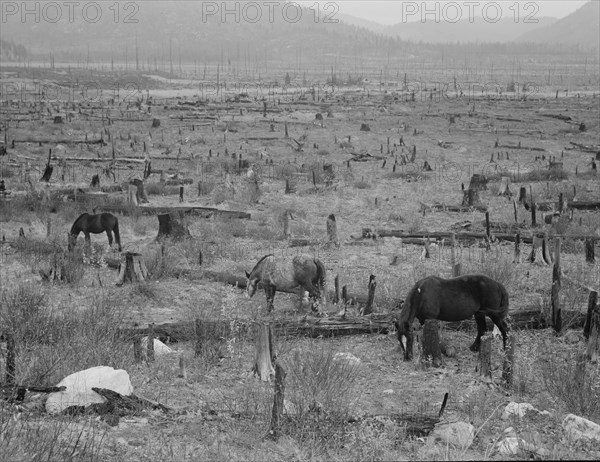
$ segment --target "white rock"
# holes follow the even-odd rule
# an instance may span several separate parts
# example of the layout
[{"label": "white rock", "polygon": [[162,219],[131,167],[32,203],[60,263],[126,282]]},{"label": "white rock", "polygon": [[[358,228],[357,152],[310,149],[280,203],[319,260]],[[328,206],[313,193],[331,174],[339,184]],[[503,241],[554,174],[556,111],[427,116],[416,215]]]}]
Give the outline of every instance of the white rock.
[{"label": "white rock", "polygon": [[294,415],[298,413],[297,408],[295,404],[286,399],[284,399],[284,413],[290,415]]},{"label": "white rock", "polygon": [[569,414],[563,419],[562,426],[569,438],[576,440],[586,439],[600,443],[600,425],[597,424],[591,421],[573,414]]},{"label": "white rock", "polygon": [[500,454],[507,455],[515,455],[519,453],[519,446],[521,442],[516,436],[510,436],[503,439],[498,443],[497,448]]},{"label": "white rock", "polygon": [[463,422],[452,422],[454,423],[437,424],[430,436],[431,440],[439,441],[439,440],[457,447],[465,449],[469,447],[473,444],[475,433],[475,429],[473,425]]},{"label": "white rock", "polygon": [[524,417],[527,411],[534,411],[540,414],[547,415],[551,414],[547,411],[540,411],[533,406],[529,403],[522,403],[510,402],[505,408],[502,417],[505,420],[512,416],[516,416],[520,418]]},{"label": "white rock", "polygon": [[[173,350],[158,339],[155,338],[153,344],[154,342],[154,352],[156,356],[164,355],[169,354],[174,352]],[[143,337],[141,340],[142,355],[145,357],[147,350],[148,337]]]},{"label": "white rock", "polygon": [[386,389],[385,391],[384,389],[382,393],[385,394],[393,394],[394,392],[394,390],[392,389]]},{"label": "white rock", "polygon": [[361,363],[361,360],[355,356],[350,353],[343,352],[339,352],[334,355],[334,359],[337,360],[344,360],[348,362],[353,365],[357,365]]},{"label": "white rock", "polygon": [[124,370],[115,370],[114,368],[106,366],[99,366],[72,374],[66,377],[57,384],[58,387],[65,386],[67,390],[49,394],[46,404],[46,412],[53,415],[59,414],[65,409],[70,406],[88,406],[94,403],[102,403],[106,400],[92,390],[92,387],[104,388],[112,390],[124,395],[129,395],[134,391],[130,381],[128,373]]}]

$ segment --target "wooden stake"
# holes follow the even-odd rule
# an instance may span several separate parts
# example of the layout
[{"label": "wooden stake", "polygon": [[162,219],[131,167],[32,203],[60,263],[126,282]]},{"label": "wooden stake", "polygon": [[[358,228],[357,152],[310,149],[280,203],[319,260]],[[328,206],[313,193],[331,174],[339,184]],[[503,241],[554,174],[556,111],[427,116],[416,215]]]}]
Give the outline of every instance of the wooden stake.
[{"label": "wooden stake", "polygon": [[503,367],[502,377],[504,384],[505,388],[511,389],[513,385],[513,377],[514,379],[513,370],[514,361],[516,340],[513,332],[508,334],[507,345]]},{"label": "wooden stake", "polygon": [[588,302],[588,306],[586,319],[583,330],[583,334],[586,339],[589,339],[591,327],[593,313],[597,305],[598,297],[598,293],[595,291],[590,291]]},{"label": "wooden stake", "polygon": [[141,338],[138,334],[133,338],[133,342],[134,362],[137,364],[142,362],[142,355]]},{"label": "wooden stake", "polygon": [[551,295],[552,317],[554,330],[559,333],[562,329],[561,309],[559,297],[561,285],[560,253],[561,243],[561,238],[556,238],[553,272],[553,279],[551,291]]},{"label": "wooden stake", "polygon": [[195,321],[195,335],[194,352],[194,356],[197,357],[201,356],[202,351],[203,347],[203,338],[202,321],[198,317]]},{"label": "wooden stake", "polygon": [[491,370],[491,364],[492,342],[493,337],[490,335],[486,335],[481,339],[481,343],[479,353],[479,372],[482,377],[491,379],[492,375]]},{"label": "wooden stake", "polygon": [[595,239],[593,238],[586,238],[585,242],[586,262],[586,263],[590,263],[593,264],[595,261]]},{"label": "wooden stake", "polygon": [[152,362],[155,360],[154,340],[155,336],[154,329],[154,324],[150,323],[148,327],[147,346],[147,361]]},{"label": "wooden stake", "polygon": [[337,235],[337,226],[336,219],[334,214],[330,214],[327,220],[327,225],[326,223],[327,228],[328,242],[337,245],[339,243]]},{"label": "wooden stake", "polygon": [[376,286],[375,276],[371,274],[369,279],[368,290],[368,299],[364,309],[363,314],[364,315],[372,314],[373,312],[373,305],[374,297]]},{"label": "wooden stake", "polygon": [[521,254],[520,249],[520,235],[518,232],[515,236],[515,244],[514,259],[514,263],[520,263]]},{"label": "wooden stake", "polygon": [[284,410],[285,381],[286,373],[280,364],[276,363],[275,368],[274,402],[273,404],[271,423],[268,436],[272,439],[277,440],[280,435],[280,420]]},{"label": "wooden stake", "polygon": [[336,304],[338,303],[340,299],[339,296],[339,275],[336,275],[335,279],[334,280],[334,288],[335,286],[334,298],[333,303]]}]

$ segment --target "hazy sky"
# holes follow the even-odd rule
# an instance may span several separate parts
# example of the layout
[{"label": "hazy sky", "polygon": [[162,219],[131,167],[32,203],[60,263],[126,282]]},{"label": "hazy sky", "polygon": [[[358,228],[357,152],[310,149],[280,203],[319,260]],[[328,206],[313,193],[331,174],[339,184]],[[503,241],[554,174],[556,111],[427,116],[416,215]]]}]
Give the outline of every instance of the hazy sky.
[{"label": "hazy sky", "polygon": [[[336,8],[342,13],[385,24],[394,24],[403,22],[420,20],[425,10],[434,12],[437,7],[439,18],[443,20],[445,14],[453,23],[455,18],[468,19],[470,15],[481,17],[484,10],[488,17],[494,18],[498,15],[523,21],[526,17],[531,18],[546,16],[561,18],[568,15],[584,5],[587,1],[569,0],[469,0],[413,0],[390,0],[386,1],[376,0],[338,0],[330,2],[326,0],[298,1],[305,6],[317,5],[322,10],[333,14]],[[424,17],[427,22],[435,20],[435,14],[430,14]],[[496,5],[501,6],[499,11]]]}]

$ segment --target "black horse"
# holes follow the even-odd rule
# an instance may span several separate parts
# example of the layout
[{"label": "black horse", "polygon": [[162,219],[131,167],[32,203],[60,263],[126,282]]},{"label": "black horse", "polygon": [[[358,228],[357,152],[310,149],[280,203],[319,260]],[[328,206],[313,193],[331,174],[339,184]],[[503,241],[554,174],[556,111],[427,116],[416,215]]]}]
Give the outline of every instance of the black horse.
[{"label": "black horse", "polygon": [[85,213],[77,218],[70,230],[69,237],[68,249],[72,250],[76,244],[78,235],[82,232],[85,234],[85,239],[88,244],[91,242],[90,237],[90,233],[97,234],[105,231],[108,237],[109,246],[112,246],[113,240],[112,232],[114,232],[115,238],[119,251],[122,251],[120,239],[118,219],[110,213],[104,213],[92,215]]},{"label": "black horse", "polygon": [[273,309],[273,302],[276,290],[292,290],[299,286],[309,293],[312,303],[312,311],[318,311],[318,301],[325,289],[325,279],[326,271],[324,265],[320,260],[304,255],[298,255],[291,260],[278,262],[270,254],[261,258],[249,274],[246,270],[247,284],[246,293],[251,298],[256,291],[259,283],[263,284],[267,300],[267,306],[269,314]]},{"label": "black horse", "polygon": [[[400,312],[399,319],[394,321],[397,331],[398,339],[404,352],[405,360],[412,360],[413,335],[410,329],[415,318],[423,325],[426,319],[436,319],[449,322],[466,320],[474,315],[477,325],[477,336],[470,348],[473,351],[479,351],[481,340],[487,329],[485,318],[486,314],[500,330],[506,349],[508,326],[505,320],[508,313],[509,303],[508,293],[503,285],[484,275],[474,274],[448,279],[432,276],[419,280],[410,291]],[[402,342],[402,336],[406,337],[406,349]]]}]

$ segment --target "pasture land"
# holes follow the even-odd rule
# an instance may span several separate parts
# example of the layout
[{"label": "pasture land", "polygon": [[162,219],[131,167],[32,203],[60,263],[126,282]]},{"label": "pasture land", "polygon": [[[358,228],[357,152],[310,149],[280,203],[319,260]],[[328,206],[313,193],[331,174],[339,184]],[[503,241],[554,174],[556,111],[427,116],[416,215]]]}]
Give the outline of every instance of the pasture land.
[{"label": "pasture land", "polygon": [[[41,413],[41,396],[29,396],[19,408],[0,400],[0,452],[11,460],[30,459],[35,452],[48,460],[143,460],[153,456],[166,460],[290,460],[504,459],[494,448],[508,426],[543,451],[539,458],[600,458],[599,448],[566,440],[561,427],[562,416],[570,412],[600,422],[599,366],[590,362],[581,381],[570,388],[577,355],[586,349],[580,329],[565,315],[562,332],[515,328],[517,343],[513,388],[505,391],[500,378],[504,356],[499,339],[494,340],[491,382],[479,378],[477,356],[467,349],[475,334],[474,322],[460,332],[443,326],[440,335],[458,351],[439,368],[427,367],[417,342],[414,362],[404,362],[395,333],[309,339],[290,335],[275,336],[276,357],[286,371],[287,412],[279,441],[264,439],[270,423],[274,387],[252,376],[256,324],[310,317],[310,307],[293,294],[276,293],[274,313],[267,315],[263,291],[248,300],[241,289],[202,276],[212,271],[241,277],[266,253],[287,259],[301,252],[313,255],[326,263],[328,291],[333,291],[335,275],[349,292],[366,295],[369,275],[376,275],[375,312],[390,314],[416,281],[427,275],[451,276],[453,263],[462,263],[462,273],[483,272],[506,285],[512,311],[537,309],[549,320],[553,264],[526,261],[532,244],[521,244],[521,257],[515,261],[513,241],[458,241],[453,253],[448,239],[435,242],[425,259],[423,242],[392,237],[363,238],[363,227],[425,236],[432,232],[486,233],[484,206],[491,220],[491,234],[519,234],[524,240],[545,232],[551,244],[560,235],[563,278],[559,301],[564,310],[586,312],[589,289],[600,290],[600,210],[576,208],[577,203],[600,201],[600,177],[591,164],[600,165],[600,96],[591,80],[580,77],[578,88],[535,91],[515,85],[475,92],[445,91],[370,83],[349,86],[299,83],[292,90],[270,84],[263,94],[222,89],[208,95],[202,82],[132,74],[95,73],[92,78],[105,90],[94,95],[73,91],[74,73],[4,68],[6,85],[0,99],[2,118],[0,174],[10,195],[0,199],[2,330],[12,332],[17,346],[16,382],[21,385],[53,386],[69,373],[101,364],[128,370],[136,393],[181,410],[173,415],[151,410],[121,418],[117,427],[96,416],[52,418]],[[68,231],[79,213],[126,205],[127,214],[118,214],[123,251],[141,253],[149,272],[148,281],[115,287],[119,254],[108,247],[106,235],[92,235],[92,247],[84,250],[81,236],[75,254],[65,259]],[[450,396],[443,420],[472,422],[477,431],[474,444],[468,449],[433,444],[407,433],[399,414],[437,415],[445,392]],[[189,325],[187,340],[170,344],[176,353],[135,364],[133,345],[120,328],[182,322]],[[144,207],[202,207],[251,213],[247,220],[216,213],[183,216],[192,239],[157,243],[158,219],[142,213]],[[456,213],[435,205],[460,206],[473,173],[487,176],[487,188],[479,192],[479,205]],[[500,416],[508,401],[529,402],[552,414],[505,421]],[[206,336],[202,350],[194,355],[194,320],[218,321],[228,328]],[[152,171],[143,181],[149,204],[128,206],[130,180],[143,179],[148,160]],[[59,258],[66,269],[64,281],[48,282],[41,276]],[[596,262],[586,262],[584,236],[595,239]],[[328,242],[326,222],[335,214],[338,244]],[[512,196],[498,195],[503,177],[509,177]],[[335,353],[352,353],[361,363],[336,360]],[[332,317],[343,308],[328,300],[325,309]],[[48,182],[40,181],[49,160],[54,170]],[[531,202],[537,203],[537,226],[531,224]],[[100,178],[100,189],[89,191],[93,175]],[[5,374],[6,348],[3,342],[0,371]],[[187,363],[187,373],[180,378],[179,357]],[[356,317],[359,306],[350,305],[346,313]],[[514,202],[523,186],[526,200]],[[558,215],[560,193],[566,205]]]}]

